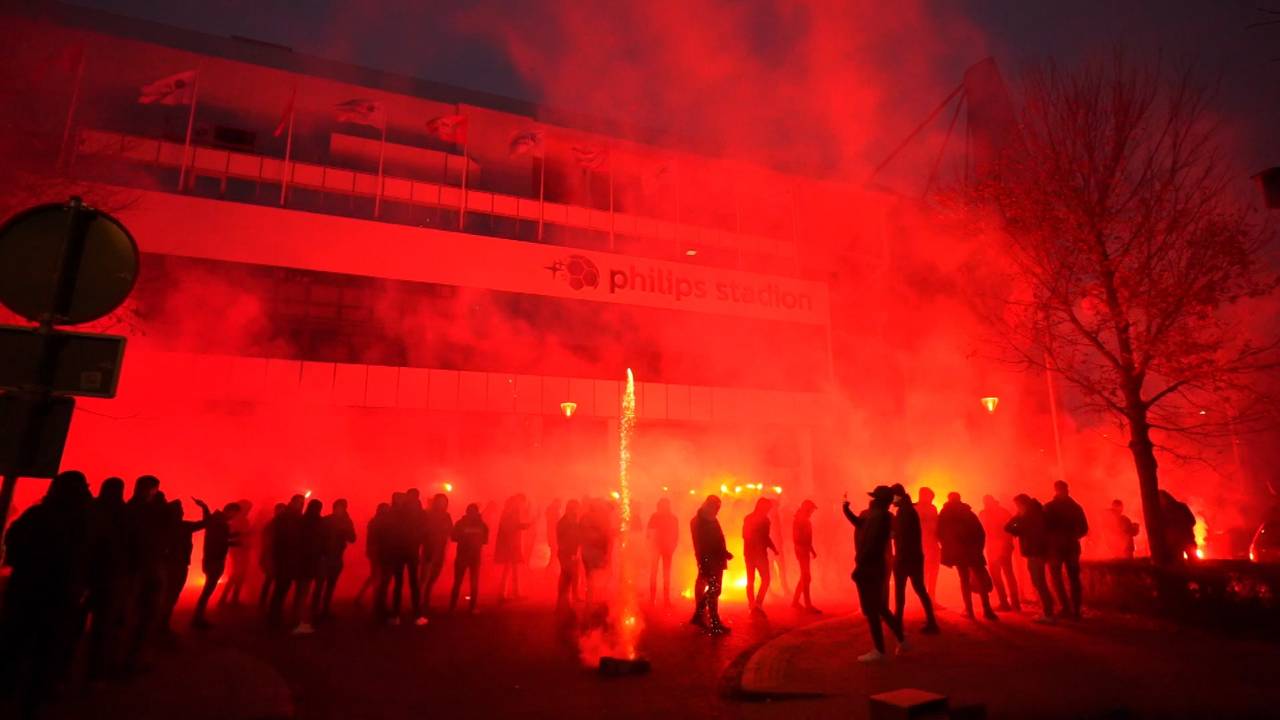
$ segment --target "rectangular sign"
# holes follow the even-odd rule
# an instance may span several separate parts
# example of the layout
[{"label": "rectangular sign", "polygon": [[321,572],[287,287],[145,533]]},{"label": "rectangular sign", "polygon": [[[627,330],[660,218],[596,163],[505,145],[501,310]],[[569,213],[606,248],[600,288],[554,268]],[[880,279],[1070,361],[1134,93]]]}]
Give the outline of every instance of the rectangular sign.
[{"label": "rectangular sign", "polygon": [[[54,331],[50,339],[50,350],[55,365],[52,377],[52,393],[105,398],[115,397],[126,339],[122,336]],[[41,358],[43,338],[34,328],[0,325],[0,388],[16,389],[35,389],[41,384],[39,363]]]},{"label": "rectangular sign", "polygon": [[142,251],[156,253],[540,295],[822,325],[829,324],[827,287],[817,282],[552,245],[518,241],[381,222],[152,192],[116,190],[138,198],[117,215],[130,229]]}]

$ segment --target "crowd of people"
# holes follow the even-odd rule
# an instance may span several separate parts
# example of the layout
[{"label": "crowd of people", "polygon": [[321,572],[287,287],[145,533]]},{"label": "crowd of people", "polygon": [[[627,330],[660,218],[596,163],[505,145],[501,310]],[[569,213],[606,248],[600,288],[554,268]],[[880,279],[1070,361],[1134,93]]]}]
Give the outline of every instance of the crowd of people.
[{"label": "crowd of people", "polygon": [[[139,476],[127,501],[122,478],[106,478],[93,498],[84,474],[73,471],[56,476],[43,500],[20,515],[5,536],[5,561],[12,569],[0,618],[0,682],[23,689],[31,703],[48,696],[67,673],[82,644],[91,683],[125,677],[146,667],[151,648],[172,637],[174,609],[188,580],[196,533],[203,533],[200,590],[189,621],[195,630],[210,629],[209,606],[221,585],[218,606],[237,606],[249,593],[255,562],[260,576],[256,602],[266,625],[304,636],[332,617],[333,599],[357,533],[345,499],[333,500],[326,515],[323,501],[300,494],[275,505],[268,521],[253,527],[248,500],[232,502],[215,511],[198,498],[199,520],[187,519],[181,500],[167,498],[155,476]],[[1040,605],[1039,622],[1081,617],[1080,554],[1090,524],[1062,481],[1046,503],[1018,494],[1011,512],[988,494],[979,513],[951,492],[939,511],[931,489],[921,488],[914,503],[901,485],[875,487],[865,510],[855,513],[846,498],[842,512],[854,528],[854,582],[875,648],[860,658],[868,663],[884,657],[883,625],[906,647],[903,623],[908,584],[925,614],[924,634],[939,632],[933,605],[940,566],[956,569],[966,616],[977,619],[972,596],[977,594],[983,619],[997,621],[999,612],[1019,612],[1023,606],[1013,559],[1019,550]],[[472,613],[479,599],[482,558],[489,558],[498,574],[497,602],[519,599],[521,575],[529,570],[533,512],[525,495],[512,495],[502,506],[470,504],[455,522],[446,493],[435,494],[425,505],[418,489],[408,489],[379,504],[363,529],[369,572],[354,599],[359,608],[372,592],[372,620],[383,625],[427,625],[433,592],[454,551],[448,610],[454,612],[463,598]],[[672,565],[683,534],[670,499],[661,499],[646,522],[637,506],[588,497],[546,507],[547,571],[555,573],[556,611],[573,617],[576,607],[597,608],[605,602],[622,525],[648,546],[650,604],[672,608]],[[692,623],[712,635],[730,632],[718,613],[725,573],[733,557],[720,524],[721,498],[710,494],[692,516],[689,529],[697,572]],[[742,518],[741,543],[749,612],[761,616],[776,570],[787,587],[778,502],[761,496]],[[812,561],[817,558],[812,518],[819,505],[804,499],[791,518],[790,547],[799,569],[791,604],[798,612],[819,613],[812,601]],[[1116,500],[1101,526],[1102,543],[1113,557],[1132,557],[1138,529]],[[1172,548],[1195,551],[1194,514],[1166,492],[1160,499]]]}]

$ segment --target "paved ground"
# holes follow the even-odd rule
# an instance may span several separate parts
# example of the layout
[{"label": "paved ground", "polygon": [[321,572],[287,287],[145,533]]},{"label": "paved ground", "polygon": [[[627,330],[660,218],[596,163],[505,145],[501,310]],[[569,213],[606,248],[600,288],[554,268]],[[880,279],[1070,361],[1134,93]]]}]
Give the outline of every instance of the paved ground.
[{"label": "paved ground", "polygon": [[1095,615],[1080,622],[1045,626],[1030,622],[1030,615],[1003,615],[1002,623],[970,622],[953,613],[943,613],[943,635],[908,637],[909,652],[869,666],[855,660],[871,646],[865,622],[860,616],[843,616],[789,632],[761,646],[744,665],[739,684],[745,692],[777,698],[799,717],[867,718],[867,696],[907,686],[949,695],[954,705],[985,705],[991,718],[1215,718],[1280,717],[1280,645],[1230,638],[1129,617]]},{"label": "paved ground", "polygon": [[999,624],[971,623],[944,611],[942,637],[914,637],[912,653],[869,668],[854,661],[869,645],[862,618],[845,614],[812,618],[777,609],[768,622],[752,621],[738,605],[727,608],[737,632],[726,638],[707,638],[682,623],[686,611],[650,613],[642,650],[653,663],[653,673],[645,677],[602,678],[579,662],[573,634],[563,632],[542,604],[519,603],[501,608],[490,606],[477,616],[438,617],[427,627],[374,628],[349,605],[343,618],[311,637],[296,637],[263,631],[253,613],[223,614],[217,628],[205,634],[183,634],[177,647],[157,653],[154,671],[130,685],[74,691],[50,712],[51,718],[215,718],[333,720],[400,718],[610,717],[865,718],[869,693],[912,686],[948,694],[957,704],[985,703],[992,718],[1143,717],[1280,717],[1266,708],[1280,708],[1280,647],[1174,628],[1130,618],[1092,617],[1079,624],[1045,627],[1011,615]]}]

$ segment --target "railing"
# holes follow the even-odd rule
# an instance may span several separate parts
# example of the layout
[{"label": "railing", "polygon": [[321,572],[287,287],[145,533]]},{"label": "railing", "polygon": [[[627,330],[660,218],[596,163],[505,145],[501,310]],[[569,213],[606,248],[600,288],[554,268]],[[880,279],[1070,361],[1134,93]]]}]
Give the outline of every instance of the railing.
[{"label": "railing", "polygon": [[1280,639],[1280,565],[1265,565],[1244,561],[1211,561],[1192,563],[1179,568],[1159,569],[1145,560],[1087,562],[1082,565],[1082,578],[1086,605],[1145,615],[1160,616],[1186,623]]},{"label": "railing", "polygon": [[[526,198],[470,188],[465,193],[467,221],[464,231],[522,240],[535,240],[526,229],[541,224],[547,229],[547,243],[612,250],[642,256],[687,261],[787,275],[798,268],[795,243],[755,235],[743,234],[638,215]],[[194,178],[209,177],[219,180],[221,193],[226,193],[228,179],[280,186],[288,177],[288,191],[315,191],[371,201],[378,193],[378,175],[370,173],[300,161],[285,163],[284,159],[197,145],[187,152],[188,171]],[[120,159],[174,171],[183,166],[184,146],[178,142],[92,129],[79,132],[76,153],[79,158]],[[463,200],[461,187],[395,176],[383,176],[380,220],[397,222],[396,204],[410,208],[408,224],[414,224],[411,209],[418,206],[450,213],[455,228]],[[252,201],[271,205],[274,198],[256,194]],[[490,218],[488,229],[471,219]],[[286,207],[296,207],[299,203],[287,198]],[[700,260],[686,254],[694,248]],[[526,230],[522,233],[514,223],[522,223]]]}]

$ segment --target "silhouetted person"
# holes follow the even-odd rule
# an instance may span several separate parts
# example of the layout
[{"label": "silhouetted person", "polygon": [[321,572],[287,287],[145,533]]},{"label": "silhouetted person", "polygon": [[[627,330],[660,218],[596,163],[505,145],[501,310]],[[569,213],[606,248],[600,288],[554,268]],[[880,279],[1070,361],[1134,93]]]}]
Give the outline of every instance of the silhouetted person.
[{"label": "silhouetted person", "polygon": [[314,632],[314,599],[310,592],[325,574],[326,524],[322,514],[323,504],[319,499],[313,499],[308,502],[298,526],[297,545],[297,558],[292,577],[295,586],[292,617],[297,619],[293,634],[309,634]]},{"label": "silhouetted person", "polygon": [[171,620],[189,576],[191,557],[194,546],[194,533],[204,530],[210,517],[210,510],[202,500],[196,499],[195,503],[201,508],[202,519],[198,521],[189,521],[184,519],[184,510],[180,500],[176,499],[168,503],[169,515],[167,529],[169,536],[168,543],[166,593],[165,604],[162,609],[161,630],[166,633],[172,633]]},{"label": "silhouetted person", "polygon": [[1102,528],[1103,534],[1104,550],[1108,558],[1123,559],[1128,560],[1133,559],[1135,552],[1135,539],[1139,531],[1139,525],[1128,518],[1124,512],[1124,506],[1121,500],[1115,499],[1111,503],[1106,520]]},{"label": "silhouetted person", "polygon": [[291,589],[295,591],[295,606],[297,602],[297,588],[303,575],[302,518],[306,498],[299,494],[292,497],[284,512],[274,520],[271,535],[271,546],[275,574],[267,622],[275,628],[284,624],[285,603]]},{"label": "silhouetted person", "polygon": [[269,613],[270,600],[274,593],[277,577],[275,539],[282,517],[290,511],[286,503],[277,503],[273,509],[273,515],[264,525],[259,534],[259,566],[263,576],[262,584],[259,593],[258,604],[261,611]]},{"label": "silhouetted person", "polygon": [[[1048,543],[1048,562],[1053,585],[1066,616],[1078,619],[1081,615],[1082,586],[1080,572],[1081,539],[1088,534],[1088,524],[1083,509],[1070,497],[1067,483],[1058,480],[1054,484],[1054,498],[1044,505]],[[1068,583],[1064,584],[1063,574],[1065,568]]]},{"label": "silhouetted person", "polygon": [[42,501],[23,512],[5,534],[5,563],[12,568],[0,617],[0,685],[19,689],[19,707],[23,717],[35,717],[41,704],[48,699],[67,672],[82,628],[89,581],[88,565],[92,538],[92,499],[83,473],[67,470],[53,479]]},{"label": "silhouetted person", "polygon": [[161,609],[164,603],[167,574],[166,560],[170,536],[168,531],[169,513],[159,489],[160,481],[153,476],[145,475],[136,479],[131,496],[126,506],[130,537],[131,583],[130,620],[132,624],[126,659],[127,670],[140,669],[144,653],[161,617]]},{"label": "silhouetted person", "polygon": [[548,573],[558,561],[558,548],[557,527],[561,514],[561,501],[557,497],[544,509],[544,526],[549,549],[549,555],[546,569]]},{"label": "silhouetted person", "polygon": [[365,554],[369,567],[368,576],[359,589],[354,599],[355,606],[361,606],[365,592],[375,591],[382,587],[381,578],[383,573],[384,539],[388,530],[387,525],[391,504],[383,502],[377,505],[375,513],[366,524],[365,543]]},{"label": "silhouetted person", "polygon": [[345,554],[347,546],[357,541],[353,522],[348,512],[348,501],[340,498],[334,501],[331,513],[322,520],[323,553],[320,576],[313,591],[312,602],[312,615],[318,621],[328,619],[331,614],[332,600],[345,565]]},{"label": "silhouetted person", "polygon": [[[383,553],[382,561],[384,573],[375,600],[377,616],[392,625],[399,625],[401,620],[403,590],[407,584],[412,616],[416,625],[427,625],[427,620],[421,611],[420,583],[418,578],[419,552],[421,547],[422,527],[421,508],[416,505],[412,497],[405,493],[394,493],[387,519],[386,531],[380,543]],[[391,608],[387,609],[387,590],[389,584],[391,589]]]},{"label": "silhouetted person", "polygon": [[612,537],[609,510],[606,504],[598,500],[591,500],[580,521],[580,535],[581,539],[580,552],[585,577],[586,591],[586,605],[589,611],[593,609],[596,599],[596,593],[609,558]]},{"label": "silhouetted person", "polygon": [[860,608],[868,623],[874,647],[872,651],[859,656],[858,660],[865,663],[879,661],[885,652],[882,623],[888,626],[899,642],[898,653],[905,650],[905,639],[901,625],[888,607],[885,587],[889,569],[887,563],[891,539],[893,518],[888,510],[894,494],[888,486],[878,486],[870,494],[869,507],[859,515],[853,514],[847,497],[842,504],[843,515],[855,527],[855,566],[852,577],[858,592]]},{"label": "silhouetted person", "polygon": [[787,572],[785,545],[786,539],[781,512],[781,504],[780,500],[771,501],[770,520],[770,536],[777,551],[769,558],[778,582],[771,584],[771,588],[775,594],[781,594],[784,598],[789,584]]},{"label": "silhouetted person", "polygon": [[[524,533],[532,524],[523,520],[527,502],[524,494],[518,494],[507,499],[499,523],[495,541],[494,560],[501,568],[498,599],[500,603],[508,599],[519,599],[519,569],[524,560],[522,540]],[[507,581],[510,577],[511,593],[507,594]]]},{"label": "silhouetted person", "polygon": [[195,606],[192,621],[192,625],[198,628],[207,628],[211,626],[205,616],[208,603],[212,597],[225,570],[229,551],[237,544],[238,538],[232,529],[232,522],[240,515],[240,506],[236,503],[229,503],[223,509],[210,514],[206,521],[202,559],[202,569],[205,579],[204,584]]},{"label": "silhouetted person", "polygon": [[579,562],[579,552],[582,539],[579,516],[579,503],[575,500],[570,500],[565,506],[564,515],[557,521],[553,533],[556,539],[557,559],[560,569],[557,587],[557,611],[566,612],[571,609],[570,598],[576,579]]},{"label": "silhouetted person", "polygon": [[120,663],[130,591],[130,535],[129,520],[124,500],[124,481],[116,476],[103,481],[92,509],[92,528],[90,553],[88,606],[90,617],[88,657],[88,676],[91,681],[109,679],[117,673]]},{"label": "silhouetted person", "polygon": [[670,593],[671,563],[674,552],[678,544],[679,528],[677,519],[671,508],[670,499],[663,498],[658,501],[657,509],[650,517],[647,524],[647,532],[651,555],[650,582],[650,603],[654,604],[656,600],[658,571],[661,564],[664,607],[671,607]]},{"label": "silhouetted person", "polygon": [[1160,501],[1160,508],[1166,545],[1175,561],[1180,563],[1195,558],[1196,543],[1195,532],[1196,519],[1189,506],[1178,500],[1168,491],[1162,489],[1159,493]]},{"label": "silhouetted person", "polygon": [[933,490],[927,487],[922,487],[918,492],[918,501],[914,506],[919,517],[922,533],[922,543],[924,559],[924,574],[926,587],[930,598],[937,598],[936,589],[939,570],[941,564],[940,549],[937,532],[938,510],[934,504],[935,494]]},{"label": "silhouetted person", "polygon": [[704,628],[713,634],[727,634],[731,630],[723,624],[718,612],[719,597],[722,591],[723,575],[732,556],[727,549],[725,538],[717,517],[721,504],[720,498],[711,494],[704,501],[691,521],[691,533],[698,574],[695,583],[695,609],[690,623]]},{"label": "silhouetted person", "polygon": [[895,594],[895,617],[899,623],[904,625],[904,615],[906,599],[905,590],[909,581],[925,613],[926,623],[922,630],[923,634],[937,634],[939,630],[934,613],[932,600],[926,587],[924,570],[925,564],[920,518],[914,505],[902,485],[898,484],[892,486],[897,510],[893,523],[893,571]]},{"label": "silhouetted person", "polygon": [[[773,502],[765,498],[759,498],[753,511],[745,516],[743,523],[743,552],[747,575],[747,598],[751,612],[760,615],[764,614],[762,605],[771,581],[771,572],[768,551],[777,554],[778,550],[771,537],[769,513]],[[760,580],[759,590],[755,590],[755,580],[758,573]]]},{"label": "silhouetted person", "polygon": [[1037,622],[1052,622],[1054,615],[1054,602],[1046,580],[1045,569],[1049,545],[1044,509],[1039,501],[1025,494],[1019,494],[1013,499],[1018,513],[1006,524],[1005,531],[1018,539],[1019,549],[1026,561],[1028,573],[1042,605],[1042,613]]},{"label": "silhouetted person", "polygon": [[952,492],[939,514],[938,535],[941,546],[941,564],[957,569],[966,616],[971,619],[975,618],[972,601],[972,592],[978,592],[986,620],[999,620],[990,604],[991,579],[987,571],[984,553],[985,543],[985,532],[981,522],[970,506],[962,501],[958,493]]},{"label": "silhouetted person", "polygon": [[229,571],[218,601],[219,608],[225,605],[239,606],[242,592],[247,581],[252,563],[254,545],[253,541],[252,504],[249,500],[242,499],[236,502],[240,509],[231,522],[231,531],[237,539],[228,553]]},{"label": "silhouetted person", "polygon": [[800,574],[793,598],[792,607],[797,610],[803,609],[816,614],[822,612],[813,605],[811,598],[811,584],[812,580],[811,561],[817,558],[813,537],[812,516],[817,507],[811,500],[806,499],[801,504],[793,517],[792,530],[792,543],[799,567]]},{"label": "silhouetted person", "polygon": [[984,506],[979,515],[986,537],[986,555],[990,565],[992,582],[998,598],[998,610],[1021,612],[1021,603],[1017,581],[1012,562],[1013,548],[1013,539],[1004,529],[1012,517],[1011,513],[1002,507],[993,495],[985,495],[983,501]]},{"label": "silhouetted person", "polygon": [[453,522],[448,509],[448,497],[442,493],[434,495],[425,516],[422,556],[423,566],[423,587],[422,600],[424,612],[429,611],[432,591],[444,568]]},{"label": "silhouetted person", "polygon": [[472,503],[466,507],[465,515],[452,527],[452,539],[456,544],[454,567],[454,580],[451,592],[449,609],[452,613],[456,608],[464,576],[470,574],[469,612],[475,612],[479,594],[479,578],[483,548],[488,543],[489,531],[487,524],[483,521],[478,504]]}]

